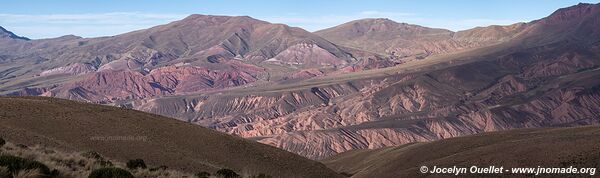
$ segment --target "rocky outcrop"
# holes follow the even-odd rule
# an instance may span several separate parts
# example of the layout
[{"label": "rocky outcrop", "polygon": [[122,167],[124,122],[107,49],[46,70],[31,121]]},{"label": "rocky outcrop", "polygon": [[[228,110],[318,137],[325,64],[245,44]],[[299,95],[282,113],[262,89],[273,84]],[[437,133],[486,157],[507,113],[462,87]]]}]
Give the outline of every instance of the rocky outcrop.
[{"label": "rocky outcrop", "polygon": [[97,71],[95,67],[89,64],[76,63],[67,66],[54,68],[52,69],[46,70],[42,72],[39,74],[40,76],[59,75],[63,74],[66,75],[79,75],[93,72]]},{"label": "rocky outcrop", "polygon": [[322,48],[315,44],[300,43],[292,46],[281,52],[273,58],[266,61],[275,62],[279,62],[285,64],[297,65],[316,66],[320,67],[329,66],[342,65],[348,62],[341,60],[326,50]]},{"label": "rocky outcrop", "polygon": [[321,76],[325,75],[325,73],[318,69],[316,69],[312,68],[314,69],[309,69],[301,70],[288,76],[284,77],[284,80],[293,79],[305,79],[314,77]]}]

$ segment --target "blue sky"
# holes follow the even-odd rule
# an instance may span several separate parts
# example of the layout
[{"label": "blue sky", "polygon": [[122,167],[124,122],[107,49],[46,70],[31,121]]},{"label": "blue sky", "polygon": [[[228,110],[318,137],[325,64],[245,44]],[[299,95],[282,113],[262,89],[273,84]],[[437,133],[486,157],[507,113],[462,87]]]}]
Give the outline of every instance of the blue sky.
[{"label": "blue sky", "polygon": [[388,18],[399,22],[403,22],[431,27],[444,28],[456,31],[475,27],[496,24],[504,25],[519,22],[525,22],[545,17],[557,9],[577,4],[581,2],[598,3],[598,1],[570,0],[489,0],[482,1],[472,0],[425,0],[413,1],[391,0],[298,0],[294,1],[290,0],[218,0],[209,1],[203,0],[171,0],[167,1],[149,0],[145,1],[137,0],[91,0],[87,1],[75,0],[61,0],[50,1],[28,0],[3,1],[0,7],[0,25],[22,36],[36,39],[54,37],[71,34],[86,37],[108,36],[139,29],[143,29],[181,19],[191,14],[228,15],[245,15],[275,23],[283,23],[313,31],[334,26],[349,21],[364,18]]}]

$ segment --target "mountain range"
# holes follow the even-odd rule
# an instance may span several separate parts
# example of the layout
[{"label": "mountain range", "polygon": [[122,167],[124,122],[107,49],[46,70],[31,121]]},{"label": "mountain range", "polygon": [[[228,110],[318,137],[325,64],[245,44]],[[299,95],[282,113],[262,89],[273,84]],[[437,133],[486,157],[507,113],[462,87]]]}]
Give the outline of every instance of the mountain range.
[{"label": "mountain range", "polygon": [[70,35],[57,38],[32,40],[0,28],[0,94],[12,96],[46,96],[123,107],[170,117],[277,147],[316,160],[354,149],[373,149],[495,131],[523,128],[575,126],[597,124],[600,120],[600,69],[600,4],[582,4],[557,10],[543,19],[503,26],[495,25],[456,32],[396,22],[388,19],[361,19],[312,33],[300,28],[266,22],[245,16],[225,16],[193,15],[168,24],[109,37],[85,38]]}]

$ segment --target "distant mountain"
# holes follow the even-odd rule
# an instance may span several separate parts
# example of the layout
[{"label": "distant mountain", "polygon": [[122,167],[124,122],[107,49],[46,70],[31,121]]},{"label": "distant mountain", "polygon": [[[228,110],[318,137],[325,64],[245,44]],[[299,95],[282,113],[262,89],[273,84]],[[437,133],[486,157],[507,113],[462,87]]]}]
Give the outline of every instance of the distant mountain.
[{"label": "distant mountain", "polygon": [[[271,72],[272,66],[294,71],[306,68],[336,68],[345,66],[356,60],[352,55],[334,44],[302,29],[280,24],[273,24],[244,16],[233,17],[225,16],[192,15],[184,19],[164,25],[110,37],[92,38],[81,38],[73,36],[67,36],[51,39],[33,40],[17,44],[0,45],[0,51],[5,50],[9,55],[6,60],[15,60],[5,65],[5,79],[0,81],[4,86],[0,87],[0,92],[16,95],[27,94],[23,87],[36,88],[47,92],[44,96],[52,96],[96,102],[111,102],[115,100],[133,99],[218,89],[242,85],[259,80],[277,80],[292,74]],[[205,81],[185,82],[196,77]],[[109,80],[120,87],[96,79]],[[169,78],[157,73],[168,72]]]},{"label": "distant mountain", "polygon": [[315,64],[308,56],[323,58],[319,62],[331,64],[340,64],[346,62],[350,56],[331,43],[302,29],[280,24],[273,24],[244,16],[225,16],[191,15],[182,20],[144,30],[132,32],[111,37],[86,40],[84,45],[68,52],[73,53],[99,49],[91,54],[102,55],[109,55],[118,60],[137,60],[142,66],[150,68],[158,66],[180,62],[200,64],[213,63],[220,59],[232,59],[236,58],[244,61],[261,62],[274,58],[274,60],[283,60],[282,55],[293,55],[297,61],[285,61],[309,65]]},{"label": "distant mountain", "polygon": [[[501,177],[518,177],[533,176],[533,174],[513,174],[509,171],[513,168],[534,167],[552,168],[551,167],[567,168],[571,166],[578,168],[592,168],[597,166],[600,156],[595,150],[600,144],[600,127],[595,126],[591,127],[560,128],[548,129],[522,129],[510,131],[498,132],[448,139],[426,143],[419,143],[369,150],[355,150],[346,152],[333,156],[322,161],[329,167],[353,178],[370,177],[392,178],[397,177],[433,177],[456,176],[452,173],[442,174],[421,173],[420,166],[426,166],[430,172],[434,167],[443,168],[456,166],[469,168],[473,166],[484,168],[491,166],[502,167],[510,172],[503,172]],[[466,173],[458,176],[462,177],[480,177],[484,174],[476,174]],[[591,173],[583,173],[576,176],[589,176]],[[543,174],[552,177],[560,174]]]},{"label": "distant mountain", "polygon": [[190,124],[173,119],[137,111],[51,98],[35,97],[0,97],[0,136],[16,144],[23,144],[31,146],[39,145],[57,148],[75,152],[93,151],[105,156],[111,160],[116,160],[122,162],[135,159],[142,159],[148,164],[154,167],[163,166],[173,169],[193,173],[205,171],[214,172],[223,168],[232,169],[239,173],[257,174],[262,173],[276,177],[342,177],[322,164],[276,148]]},{"label": "distant mountain", "polygon": [[448,30],[440,29],[436,29],[402,23],[398,23],[388,19],[365,19],[361,20],[357,20],[342,24],[338,26],[318,31],[315,33],[335,43],[350,47],[374,52],[402,57],[414,56],[419,55],[424,57],[432,53],[440,52],[445,50],[434,44],[429,46],[425,43],[435,42],[451,38],[452,32]]},{"label": "distant mountain", "polygon": [[484,46],[509,40],[524,28],[522,23],[506,26],[498,26],[480,27],[455,33],[449,30],[443,29],[431,28],[415,25],[395,22],[391,20],[378,18],[380,19],[368,19],[356,20],[333,27],[315,32],[317,34],[335,43],[350,47],[402,58],[413,58],[422,59],[431,55],[447,53]]}]

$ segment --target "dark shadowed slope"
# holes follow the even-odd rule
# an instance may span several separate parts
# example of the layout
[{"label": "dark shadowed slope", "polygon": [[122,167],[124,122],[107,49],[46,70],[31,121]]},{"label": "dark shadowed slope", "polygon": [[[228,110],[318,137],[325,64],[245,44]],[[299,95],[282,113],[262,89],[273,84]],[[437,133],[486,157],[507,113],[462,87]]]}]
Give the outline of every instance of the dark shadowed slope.
[{"label": "dark shadowed slope", "polygon": [[[424,166],[453,167],[451,166],[466,167],[475,166],[484,167],[493,165],[506,168],[521,167],[557,167],[598,168],[600,164],[600,126],[588,126],[586,127],[542,129],[523,129],[510,131],[489,133],[448,139],[427,143],[416,143],[407,145],[370,150],[353,150],[336,155],[322,161],[329,167],[337,171],[349,174],[353,174],[352,178],[369,177],[420,177],[429,176],[438,177],[451,176],[447,174],[445,175],[420,174],[419,167]],[[460,175],[462,176],[473,177],[481,177],[481,174]],[[499,174],[506,177],[512,174]],[[581,177],[589,174],[574,175]]]},{"label": "dark shadowed slope", "polygon": [[[198,172],[204,170],[212,172],[220,168],[230,168],[240,172],[260,172],[279,177],[339,177],[336,173],[328,169],[322,164],[276,148],[182,122],[172,119],[137,111],[105,106],[86,104],[67,100],[35,97],[1,97],[0,102],[0,135],[13,142],[29,145],[37,144],[77,151],[90,150],[96,151],[110,158],[123,162],[130,159],[142,158],[152,165],[162,165],[191,172]],[[125,136],[125,138],[114,138],[120,136]]]}]

